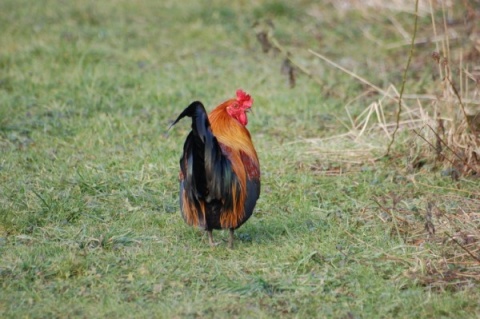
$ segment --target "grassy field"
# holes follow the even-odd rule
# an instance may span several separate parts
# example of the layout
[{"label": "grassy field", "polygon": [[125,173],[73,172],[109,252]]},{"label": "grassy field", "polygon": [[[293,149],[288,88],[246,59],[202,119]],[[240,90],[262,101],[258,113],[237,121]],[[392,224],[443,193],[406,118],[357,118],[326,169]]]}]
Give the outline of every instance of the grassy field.
[{"label": "grassy field", "polygon": [[[425,145],[409,130],[400,130],[390,158],[383,158],[388,138],[373,127],[358,138],[332,138],[353,131],[348,117],[356,118],[380,96],[363,83],[316,58],[308,49],[321,53],[378,87],[400,86],[410,48],[408,44],[413,31],[413,3],[404,10],[356,6],[349,10],[335,6],[335,2],[299,1],[294,7],[290,1],[213,1],[208,4],[197,1],[52,1],[2,0],[0,9],[0,318],[475,318],[480,316],[478,241],[480,199],[478,178],[451,178],[447,167],[423,157]],[[190,125],[186,120],[166,134],[167,125],[193,100],[201,100],[209,109],[232,96],[237,88],[244,88],[255,100],[248,123],[262,164],[262,193],[253,217],[236,232],[236,249],[226,248],[227,231],[213,234],[224,243],[212,250],[205,234],[186,225],[180,217],[178,203],[178,160]],[[435,48],[435,42],[417,45],[405,89],[410,94],[437,94],[440,87],[436,64],[427,58]],[[289,50],[292,60],[311,74],[285,66],[285,56],[274,50],[264,53],[256,34],[268,31],[281,50]],[[430,13],[420,11],[417,38],[433,36]],[[385,115],[393,122],[396,105],[385,105]],[[453,18],[463,15],[462,7],[448,9]],[[283,66],[296,79],[293,89]],[[441,25],[442,9],[434,12]]]}]

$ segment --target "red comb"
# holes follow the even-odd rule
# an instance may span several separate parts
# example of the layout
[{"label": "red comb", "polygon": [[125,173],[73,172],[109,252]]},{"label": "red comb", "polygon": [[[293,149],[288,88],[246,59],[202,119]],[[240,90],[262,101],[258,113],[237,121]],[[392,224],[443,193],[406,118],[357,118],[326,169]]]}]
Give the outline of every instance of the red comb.
[{"label": "red comb", "polygon": [[249,94],[248,94],[244,91],[240,89],[239,88],[236,92],[237,98],[238,103],[241,108],[247,109],[251,108],[252,104],[253,104],[253,100]]}]

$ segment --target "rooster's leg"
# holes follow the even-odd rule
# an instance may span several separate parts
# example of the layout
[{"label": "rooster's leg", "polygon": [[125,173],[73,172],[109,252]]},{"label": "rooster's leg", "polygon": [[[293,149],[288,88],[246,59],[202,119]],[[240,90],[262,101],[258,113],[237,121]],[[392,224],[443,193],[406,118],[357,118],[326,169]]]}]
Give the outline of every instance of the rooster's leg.
[{"label": "rooster's leg", "polygon": [[208,235],[209,243],[211,247],[215,247],[216,245],[216,244],[213,239],[213,234],[211,229],[209,230],[207,230]]},{"label": "rooster's leg", "polygon": [[229,235],[230,234],[229,238],[228,247],[231,249],[235,248],[234,247],[234,230],[235,229],[231,228],[230,229]]}]

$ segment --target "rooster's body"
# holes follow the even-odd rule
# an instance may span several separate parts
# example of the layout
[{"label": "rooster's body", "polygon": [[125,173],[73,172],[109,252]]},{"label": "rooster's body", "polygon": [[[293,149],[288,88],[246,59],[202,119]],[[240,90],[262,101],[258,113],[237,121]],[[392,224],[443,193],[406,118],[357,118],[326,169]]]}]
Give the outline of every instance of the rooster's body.
[{"label": "rooster's body", "polygon": [[180,206],[183,217],[188,224],[202,228],[208,232],[210,245],[214,245],[212,233],[212,229],[230,229],[229,247],[233,247],[233,238],[234,230],[241,226],[251,216],[260,193],[260,170],[258,158],[249,133],[246,128],[247,120],[246,113],[253,102],[249,95],[240,90],[237,93],[237,98],[226,101],[213,110],[208,117],[202,102],[194,102],[183,111],[172,125],[176,124],[183,117],[188,116],[192,118],[192,130],[185,141],[183,154],[180,160]]}]

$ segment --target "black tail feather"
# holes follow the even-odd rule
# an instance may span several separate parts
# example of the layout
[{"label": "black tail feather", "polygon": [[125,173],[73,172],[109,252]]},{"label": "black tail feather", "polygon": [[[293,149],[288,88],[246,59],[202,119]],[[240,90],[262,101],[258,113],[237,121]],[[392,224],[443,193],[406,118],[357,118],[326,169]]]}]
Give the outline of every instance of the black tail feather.
[{"label": "black tail feather", "polygon": [[[196,100],[186,108],[171,125],[169,129],[176,124],[183,118],[187,116],[192,118],[192,130],[185,141],[184,148],[184,152],[180,161],[180,165],[184,178],[184,185],[186,193],[188,199],[196,205],[201,201],[208,203],[217,200],[223,201],[226,208],[234,207],[232,189],[240,190],[239,183],[237,178],[232,169],[230,160],[224,155],[220,146],[216,138],[212,133],[208,116],[202,103]],[[232,187],[235,183],[238,187]]]},{"label": "black tail feather", "polygon": [[209,127],[210,125],[208,121],[208,116],[206,112],[203,104],[199,101],[194,101],[186,108],[184,110],[177,118],[169,127],[168,130],[169,130],[183,118],[187,116],[192,118],[192,130],[194,125],[197,127],[201,127],[205,125]]}]

